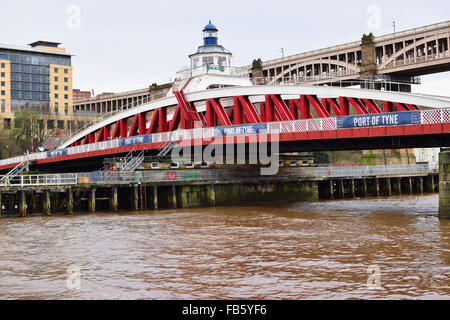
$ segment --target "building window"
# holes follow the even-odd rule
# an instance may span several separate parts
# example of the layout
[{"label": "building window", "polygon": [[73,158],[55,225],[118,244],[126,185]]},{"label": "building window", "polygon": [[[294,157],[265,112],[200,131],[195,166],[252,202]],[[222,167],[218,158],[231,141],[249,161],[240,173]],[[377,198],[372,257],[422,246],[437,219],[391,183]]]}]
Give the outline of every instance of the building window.
[{"label": "building window", "polygon": [[65,103],[64,105],[65,113],[67,116],[69,112],[67,111],[69,111],[68,108],[69,108],[68,103]]},{"label": "building window", "polygon": [[67,99],[69,98],[67,94],[65,94],[64,97],[64,99],[68,100]]},{"label": "building window", "polygon": [[84,124],[84,122],[82,121],[78,121],[77,124],[77,128],[79,129],[83,128]]},{"label": "building window", "polygon": [[68,91],[68,86],[65,86],[64,89],[66,91]]},{"label": "building window", "polygon": [[58,129],[64,130],[65,121],[63,120],[58,120]]},{"label": "building window", "polygon": [[4,129],[9,130],[11,129],[11,119],[7,118],[5,118],[4,121]]},{"label": "building window", "polygon": [[60,95],[56,94],[54,95],[55,99],[58,99],[60,97],[58,96]]},{"label": "building window", "polygon": [[54,88],[56,90],[60,89],[59,88],[58,85],[55,85]]},{"label": "building window", "polygon": [[64,78],[64,82],[68,82],[68,78]]},{"label": "building window", "polygon": [[51,130],[54,129],[54,120],[48,120],[47,123],[47,129]]},{"label": "building window", "polygon": [[202,64],[205,65],[214,65],[214,57],[212,56],[206,56],[208,57],[203,57],[202,60]]},{"label": "building window", "polygon": [[57,73],[58,73],[58,68],[54,68],[54,72]]},{"label": "building window", "polygon": [[6,112],[6,100],[2,99],[1,102],[1,112]]},{"label": "building window", "polygon": [[54,81],[58,82],[56,81],[58,81],[58,77],[54,77]]},{"label": "building window", "polygon": [[5,77],[5,72],[1,72],[1,77]]},{"label": "building window", "polygon": [[5,82],[3,81],[1,81],[1,86],[5,86]]},{"label": "building window", "polygon": [[1,93],[2,96],[5,96],[6,94],[4,90],[2,90]]},{"label": "building window", "polygon": [[68,69],[64,69],[64,73],[67,74],[68,74]]},{"label": "building window", "polygon": [[5,68],[5,63],[1,63],[1,68]]},{"label": "building window", "polygon": [[218,60],[218,64],[221,66],[227,66],[227,58],[225,57],[220,57],[219,55]]}]

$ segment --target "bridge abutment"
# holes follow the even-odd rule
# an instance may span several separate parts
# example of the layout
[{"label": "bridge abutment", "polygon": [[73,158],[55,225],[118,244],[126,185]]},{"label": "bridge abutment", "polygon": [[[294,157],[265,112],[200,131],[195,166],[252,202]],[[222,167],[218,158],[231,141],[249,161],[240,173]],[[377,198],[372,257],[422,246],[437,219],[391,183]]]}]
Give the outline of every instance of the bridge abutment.
[{"label": "bridge abutment", "polygon": [[440,172],[439,181],[440,179],[439,188],[439,219],[450,219],[450,150],[446,150],[441,152],[439,156],[439,174]]}]

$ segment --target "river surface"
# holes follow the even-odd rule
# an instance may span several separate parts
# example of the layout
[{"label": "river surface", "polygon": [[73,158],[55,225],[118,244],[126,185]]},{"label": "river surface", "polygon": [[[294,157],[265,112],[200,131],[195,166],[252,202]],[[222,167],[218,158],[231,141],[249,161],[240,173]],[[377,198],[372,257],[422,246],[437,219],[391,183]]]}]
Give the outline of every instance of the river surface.
[{"label": "river surface", "polygon": [[140,213],[107,214],[49,217],[11,218],[0,220],[0,299],[384,299],[450,299],[450,221],[438,221],[438,195],[416,197],[402,197],[274,205],[212,208]]}]

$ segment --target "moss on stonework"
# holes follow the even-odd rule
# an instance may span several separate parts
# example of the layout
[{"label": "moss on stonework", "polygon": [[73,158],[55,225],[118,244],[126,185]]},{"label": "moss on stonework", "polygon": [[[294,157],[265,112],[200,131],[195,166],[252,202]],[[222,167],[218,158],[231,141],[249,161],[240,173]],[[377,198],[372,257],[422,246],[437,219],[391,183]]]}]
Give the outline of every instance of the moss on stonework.
[{"label": "moss on stonework", "polygon": [[378,158],[376,154],[372,153],[366,153],[368,154],[363,154],[361,160],[361,164],[364,166],[373,166],[377,165],[377,160]]}]

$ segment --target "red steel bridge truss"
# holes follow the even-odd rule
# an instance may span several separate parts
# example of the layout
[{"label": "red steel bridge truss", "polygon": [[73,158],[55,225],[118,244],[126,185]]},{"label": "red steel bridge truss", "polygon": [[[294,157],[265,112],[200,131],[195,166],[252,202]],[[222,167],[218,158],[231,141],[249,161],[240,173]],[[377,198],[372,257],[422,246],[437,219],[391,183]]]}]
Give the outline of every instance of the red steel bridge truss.
[{"label": "red steel bridge truss", "polygon": [[[0,170],[9,169],[26,160],[36,165],[103,157],[127,153],[133,150],[161,150],[173,142],[177,142],[179,146],[216,143],[238,143],[237,139],[224,141],[221,136],[211,143],[216,128],[241,126],[265,126],[265,135],[256,135],[259,142],[274,139],[294,145],[291,151],[309,151],[318,150],[317,146],[321,145],[320,150],[341,150],[390,148],[385,139],[393,137],[409,137],[408,147],[427,147],[450,146],[450,98],[356,89],[297,86],[257,86],[253,87],[231,87],[184,94],[183,90],[174,90],[174,96],[158,100],[130,109],[124,110],[105,119],[72,136],[57,150],[8,159],[0,160]],[[347,128],[339,126],[340,120],[356,117],[373,117],[377,115],[397,116],[405,113],[413,113],[417,119],[416,123],[384,126],[380,125],[364,128]],[[254,142],[250,133],[245,135],[245,143]],[[356,141],[361,144],[351,145]]]},{"label": "red steel bridge truss", "polygon": [[[219,98],[205,99],[206,111],[198,112],[193,104],[187,100],[182,90],[173,92],[178,102],[171,120],[168,120],[168,107],[162,107],[152,110],[152,117],[148,117],[149,111],[138,113],[131,117],[119,119],[115,123],[106,125],[95,131],[89,133],[69,146],[73,147],[121,138],[160,133],[170,132],[180,129],[193,129],[200,124],[204,128],[223,126],[277,122],[312,119],[316,117],[321,118],[332,118],[332,112],[338,117],[349,116],[352,108],[359,115],[375,114],[419,110],[418,105],[401,103],[393,101],[383,101],[383,109],[372,99],[356,98],[350,97],[328,98],[319,99],[316,95],[301,94],[297,99],[282,100],[281,95],[273,94],[265,94],[265,101],[260,103],[259,109],[250,101],[249,96],[233,96],[234,105],[227,108],[223,107]],[[131,127],[127,124],[132,118]]]}]

